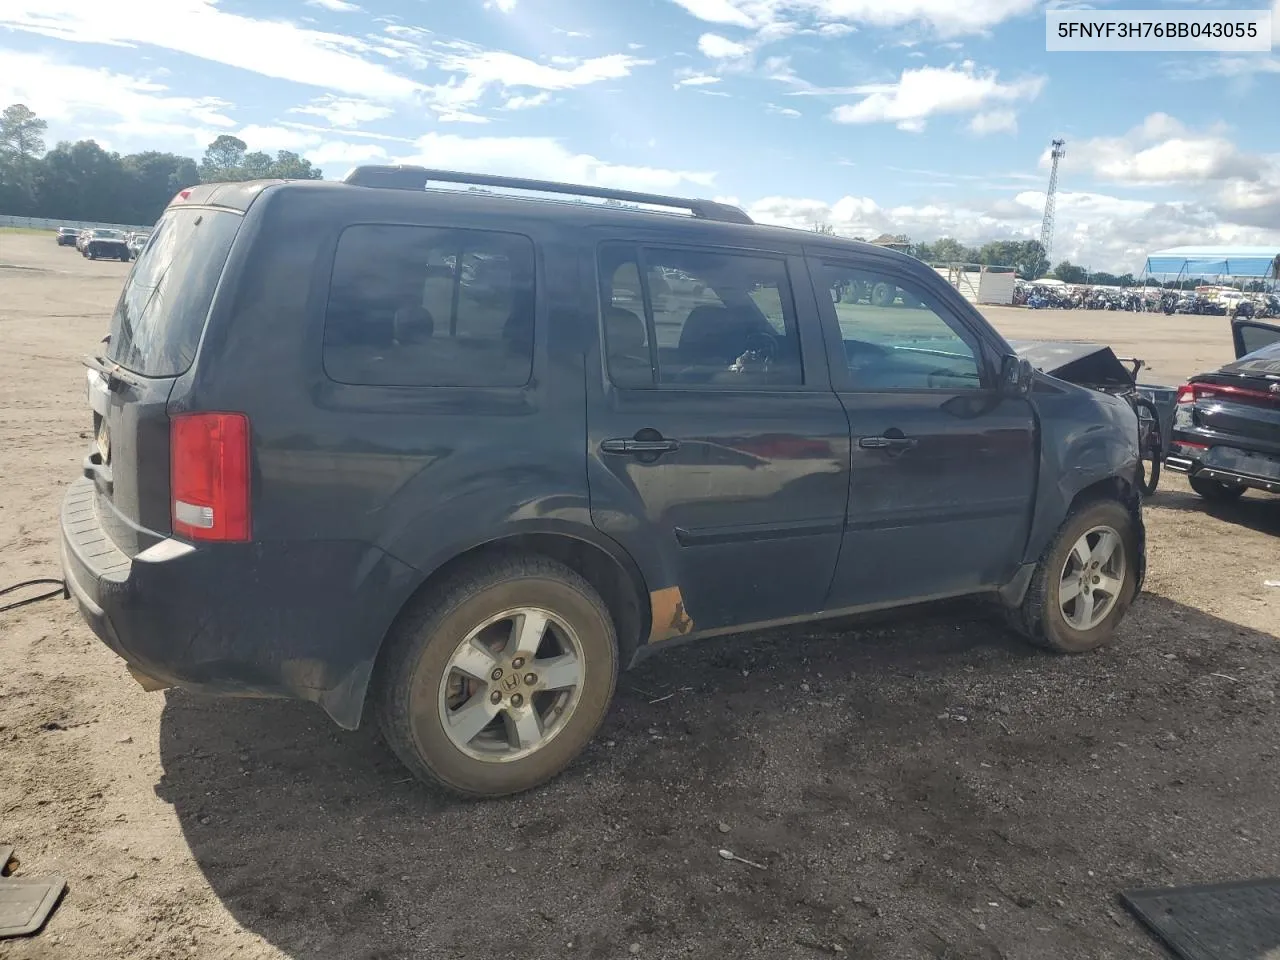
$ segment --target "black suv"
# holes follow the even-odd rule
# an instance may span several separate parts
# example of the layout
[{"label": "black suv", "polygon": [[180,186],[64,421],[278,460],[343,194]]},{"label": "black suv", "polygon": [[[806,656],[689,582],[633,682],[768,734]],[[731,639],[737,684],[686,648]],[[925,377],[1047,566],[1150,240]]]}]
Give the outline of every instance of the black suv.
[{"label": "black suv", "polygon": [[[562,770],[585,745],[607,712],[618,670],[667,643],[967,594],[997,598],[1018,630],[1042,646],[1075,653],[1107,641],[1140,586],[1144,569],[1136,416],[1124,401],[1036,373],[936,271],[905,255],[834,237],[756,225],[740,210],[720,203],[406,167],[358,167],[342,182],[261,182],[196,186],[176,196],[132,270],[87,383],[96,439],[62,506],[62,550],[68,589],[97,635],[126,660],[142,685],[317,701],[339,726],[356,728],[368,702],[391,745],[415,774],[470,795],[499,795],[529,788]],[[427,189],[433,182],[489,189]]]}]

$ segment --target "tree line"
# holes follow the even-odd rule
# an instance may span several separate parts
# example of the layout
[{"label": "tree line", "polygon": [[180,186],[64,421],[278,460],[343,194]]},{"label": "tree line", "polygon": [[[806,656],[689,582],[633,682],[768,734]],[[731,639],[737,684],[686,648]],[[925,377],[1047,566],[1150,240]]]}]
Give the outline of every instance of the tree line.
[{"label": "tree line", "polygon": [[46,152],[44,138],[48,124],[23,104],[12,104],[0,113],[0,215],[138,225],[152,224],[179,190],[203,182],[236,181],[265,178],[322,179],[321,171],[296,153],[281,150],[273,156],[261,151],[249,151],[247,143],[230,135],[219,136],[211,143],[200,161],[174,153],[151,151],[125,155],[103,149],[93,140],[60,142]]}]

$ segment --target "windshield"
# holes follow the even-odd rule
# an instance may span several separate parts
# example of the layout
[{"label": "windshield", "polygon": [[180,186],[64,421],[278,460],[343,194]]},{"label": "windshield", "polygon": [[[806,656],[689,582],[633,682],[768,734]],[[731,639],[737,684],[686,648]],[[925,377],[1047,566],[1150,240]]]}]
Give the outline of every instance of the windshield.
[{"label": "windshield", "polygon": [[92,235],[94,238],[105,239],[117,239],[120,235],[115,231],[107,229],[98,229],[93,231]]},{"label": "windshield", "polygon": [[156,226],[150,240],[138,258],[118,302],[112,321],[107,358],[132,371],[148,377],[178,376],[190,366],[202,334],[215,289],[241,221],[239,213],[182,208],[167,212]]}]

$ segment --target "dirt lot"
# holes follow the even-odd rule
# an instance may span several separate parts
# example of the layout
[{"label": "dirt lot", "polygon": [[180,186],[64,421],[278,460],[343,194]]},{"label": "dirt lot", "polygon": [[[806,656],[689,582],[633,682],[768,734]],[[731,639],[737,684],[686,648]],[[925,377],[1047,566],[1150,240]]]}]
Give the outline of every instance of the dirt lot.
[{"label": "dirt lot", "polygon": [[[507,802],[460,803],[413,784],[371,732],[340,732],[310,705],[268,701],[212,701],[174,692],[145,695],[62,600],[0,615],[0,840],[16,843],[24,874],[64,873],[71,889],[43,934],[0,944],[5,958],[390,958],[747,956],[907,958],[1158,957],[1161,951],[1115,902],[1117,889],[1280,874],[1279,590],[1262,584],[1280,578],[1280,500],[1253,495],[1213,515],[1173,477],[1148,505],[1151,565],[1147,587],[1110,650],[1063,660],[1024,647],[981,609],[961,604],[904,619],[790,631],[684,647],[625,676],[604,731],[578,764],[547,788]],[[54,539],[61,488],[75,475],[90,425],[79,358],[98,341],[128,265],[86,261],[47,238],[0,233],[0,585],[58,572]],[[1154,361],[1150,381],[1170,383],[1229,356],[1225,319],[998,310],[989,313],[1008,335],[1104,340]],[[718,858],[721,846],[766,866],[764,871]]]}]

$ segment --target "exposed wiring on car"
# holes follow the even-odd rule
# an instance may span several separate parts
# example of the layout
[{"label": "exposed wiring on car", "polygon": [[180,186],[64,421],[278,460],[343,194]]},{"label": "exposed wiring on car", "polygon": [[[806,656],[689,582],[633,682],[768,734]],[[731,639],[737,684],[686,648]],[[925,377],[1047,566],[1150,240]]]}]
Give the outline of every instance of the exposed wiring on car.
[{"label": "exposed wiring on car", "polygon": [[68,595],[65,582],[59,579],[45,578],[37,578],[15,584],[0,590],[0,596],[4,596],[24,588],[48,584],[56,584],[58,589],[24,599],[8,603],[0,607],[0,613],[56,597],[64,597]]}]

